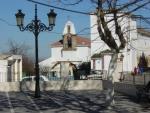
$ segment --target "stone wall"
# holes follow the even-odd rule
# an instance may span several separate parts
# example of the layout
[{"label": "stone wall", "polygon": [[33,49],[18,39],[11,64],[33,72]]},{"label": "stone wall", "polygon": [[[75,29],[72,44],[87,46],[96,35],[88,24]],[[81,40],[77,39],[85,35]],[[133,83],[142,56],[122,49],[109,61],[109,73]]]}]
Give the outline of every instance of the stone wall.
[{"label": "stone wall", "polygon": [[[137,87],[139,87],[135,85],[130,83],[126,83],[116,82],[114,84],[114,88],[116,92],[118,92],[128,95],[132,96],[136,96]],[[103,89],[107,89],[111,87],[112,87],[112,83],[110,81],[104,80],[103,83]]]},{"label": "stone wall", "polygon": [[[46,90],[100,90],[104,89],[102,87],[102,81],[98,80],[73,80],[75,81],[71,80],[62,80],[60,81],[56,81],[42,82],[40,85],[40,87],[41,91]],[[24,91],[28,90],[30,91],[34,91],[35,87],[35,82],[28,82],[24,83],[16,82],[3,82],[5,83],[0,83],[0,90],[1,92],[8,91]]]},{"label": "stone wall", "polygon": [[[106,80],[101,81],[101,80],[69,80],[63,80],[59,81],[54,81],[44,82],[40,84],[41,91],[56,90],[104,90],[112,86],[111,82],[110,82]],[[34,91],[35,87],[35,82],[28,82],[24,83],[16,82],[3,82],[5,83],[0,83],[0,92],[11,91]],[[127,95],[136,96],[137,86],[133,84],[127,83],[115,82],[114,84],[114,88],[116,92],[118,92],[123,93]]]}]

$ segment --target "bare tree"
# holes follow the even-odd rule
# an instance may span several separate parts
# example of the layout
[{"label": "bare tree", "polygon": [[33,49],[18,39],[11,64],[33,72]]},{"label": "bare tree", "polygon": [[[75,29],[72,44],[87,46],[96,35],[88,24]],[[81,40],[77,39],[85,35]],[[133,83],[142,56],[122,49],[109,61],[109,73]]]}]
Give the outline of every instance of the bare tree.
[{"label": "bare tree", "polygon": [[[117,61],[119,52],[125,48],[127,43],[126,39],[124,35],[124,31],[123,31],[119,22],[119,18],[123,17],[130,14],[144,6],[150,2],[149,0],[127,0],[123,2],[120,0],[91,0],[91,2],[97,6],[95,15],[97,18],[97,29],[100,37],[107,45],[110,48],[111,52],[112,53],[108,71],[108,80],[110,80],[112,84],[112,88],[108,89],[106,100],[108,103],[109,104],[113,104],[114,96],[114,92],[113,81],[114,83],[113,76],[114,72],[117,66]],[[83,2],[83,0],[72,0],[74,1],[65,0],[65,4],[63,1],[64,0],[58,0],[61,2],[65,5],[77,5],[81,2]],[[114,24],[115,34],[118,38],[118,40],[117,41],[115,36],[114,38],[113,32],[108,25],[108,24],[113,21]],[[108,20],[106,18],[107,15],[111,15],[112,17],[112,19]],[[119,41],[119,44],[116,42]],[[128,11],[125,10],[128,9]]]},{"label": "bare tree", "polygon": [[17,43],[16,41],[10,40],[8,42],[8,50],[4,53],[6,54],[21,55],[22,55],[22,63],[23,67],[22,65],[23,69],[23,73],[28,74],[29,75],[34,73],[34,64],[32,56],[28,55],[30,54],[28,53],[31,48],[27,45],[24,43]]},{"label": "bare tree", "polygon": [[23,42],[24,43],[17,43],[16,41],[12,40],[8,40],[8,49],[7,53],[12,54],[16,54],[21,55],[19,54],[23,55],[27,55],[29,50],[32,49],[30,47]]},{"label": "bare tree", "polygon": [[[118,7],[117,4],[118,6],[117,2],[120,0],[98,0],[97,2],[97,6],[98,5],[96,14],[97,16],[97,22],[98,26],[97,29],[100,37],[108,46],[111,49],[112,53],[111,61],[110,62],[108,72],[108,78],[112,83],[112,88],[108,89],[108,90],[107,94],[106,99],[109,105],[110,104],[114,104],[114,88],[113,81],[114,83],[113,76],[114,72],[117,66],[118,52],[119,54],[120,50],[124,49],[126,45],[126,39],[123,32],[125,32],[121,29],[121,25],[119,25],[119,18],[130,14],[135,11],[149,3],[150,3],[150,1],[145,2],[141,3],[137,7],[131,8],[131,10],[127,12],[124,11],[126,7],[127,8],[133,7],[133,5],[139,2],[141,2],[141,0],[133,0]],[[114,35],[112,35],[112,32],[108,26],[109,21],[110,22],[113,21],[114,23],[115,34],[117,35],[118,39],[117,41],[115,39]],[[108,21],[104,18],[109,14],[111,14],[112,18],[112,19]],[[117,43],[118,40],[121,42],[118,45]]]},{"label": "bare tree", "polygon": [[40,73],[45,76],[48,76],[50,74],[51,70],[51,68],[47,66],[43,66],[41,67],[40,68]]}]

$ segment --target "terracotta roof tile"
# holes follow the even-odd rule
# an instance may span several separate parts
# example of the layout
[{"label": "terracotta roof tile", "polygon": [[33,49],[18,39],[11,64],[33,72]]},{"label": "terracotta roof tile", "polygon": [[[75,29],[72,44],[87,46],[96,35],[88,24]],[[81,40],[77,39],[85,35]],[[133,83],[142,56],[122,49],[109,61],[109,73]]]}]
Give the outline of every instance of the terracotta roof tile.
[{"label": "terracotta roof tile", "polygon": [[[90,47],[91,46],[91,42],[89,38],[86,38],[78,36],[73,36],[76,38],[76,42],[77,46],[86,46]],[[51,47],[62,47],[63,45],[63,40],[60,40],[51,44]]]},{"label": "terracotta roof tile", "polygon": [[63,40],[60,40],[51,44],[51,47],[62,47],[63,45]]}]

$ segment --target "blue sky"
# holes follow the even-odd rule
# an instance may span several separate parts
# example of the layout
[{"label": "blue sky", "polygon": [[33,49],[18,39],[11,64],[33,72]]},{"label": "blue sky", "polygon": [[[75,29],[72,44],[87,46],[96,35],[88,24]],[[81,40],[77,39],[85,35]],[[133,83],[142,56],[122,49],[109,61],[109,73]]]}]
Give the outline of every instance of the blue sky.
[{"label": "blue sky", "polygon": [[[25,25],[27,25],[33,18],[34,20],[34,3],[29,2],[26,0],[1,0],[0,3],[0,48],[0,52],[3,52],[7,50],[8,45],[8,41],[11,40],[15,41],[18,43],[25,43],[25,44],[30,46],[31,48],[31,55],[34,56],[34,35],[30,32],[25,31],[23,32],[19,31],[19,30],[16,25],[16,21],[15,14],[16,13],[18,9],[22,9],[22,12],[25,13]],[[77,33],[84,29],[85,28],[89,28],[90,24],[90,19],[89,15],[85,15],[73,13],[61,10],[55,9],[54,9],[57,14],[56,21],[56,25],[53,30],[54,31],[48,32],[41,32],[39,36],[39,57],[43,59],[44,58],[48,58],[50,55],[50,44],[62,38],[62,34],[64,26],[68,19],[74,22],[76,30]],[[69,9],[81,11],[86,12],[93,12],[95,8],[95,6],[89,2],[91,1],[89,0],[85,0],[80,4],[73,6],[63,5],[55,1],[60,1],[58,0],[35,0],[37,1],[56,6]],[[38,18],[44,23],[48,25],[47,14],[49,12],[50,8],[45,6],[38,5]],[[142,14],[148,16],[146,17],[150,17],[150,14],[148,9],[141,9],[143,10],[137,12],[137,14]],[[87,31],[81,32],[81,34],[86,34],[82,36],[88,38],[90,37],[89,32],[89,30],[85,30]],[[72,0],[70,1],[74,1],[76,0]]]},{"label": "blue sky", "polygon": [[[15,13],[16,13],[18,9],[22,9],[22,12],[25,13],[25,25],[27,25],[33,18],[34,20],[34,3],[29,2],[26,0],[1,0],[0,3],[1,4],[0,11],[0,52],[4,52],[8,47],[8,41],[11,40],[15,41],[18,43],[24,43],[32,48],[32,52],[30,53],[34,55],[34,36],[31,32],[25,31],[23,32],[19,31],[19,30],[16,25]],[[64,24],[67,22],[68,18],[73,22],[74,22],[76,28],[76,32],[78,32],[87,27],[89,27],[89,16],[87,15],[78,14],[64,11],[60,10],[54,9],[57,14],[56,22],[56,26],[54,27],[53,31],[49,32],[41,32],[39,35],[39,57],[42,58],[46,58],[50,56],[50,44],[60,39],[61,39],[62,34],[61,33],[63,32]],[[46,2],[49,0],[36,0],[45,3],[50,3],[50,5],[60,6],[61,7],[76,10],[81,11],[85,11],[85,12],[89,11],[90,12],[92,8],[91,6],[88,6],[89,2],[86,2],[83,4],[87,6],[84,8],[83,9],[83,5],[73,6],[69,6],[61,5],[57,2],[53,2],[57,0],[51,0],[51,2]],[[51,8],[39,5],[38,6],[38,17],[44,24],[48,25],[47,14]],[[89,30],[82,32],[81,33],[87,34],[83,36],[85,37],[90,37],[88,33],[89,33]]]}]

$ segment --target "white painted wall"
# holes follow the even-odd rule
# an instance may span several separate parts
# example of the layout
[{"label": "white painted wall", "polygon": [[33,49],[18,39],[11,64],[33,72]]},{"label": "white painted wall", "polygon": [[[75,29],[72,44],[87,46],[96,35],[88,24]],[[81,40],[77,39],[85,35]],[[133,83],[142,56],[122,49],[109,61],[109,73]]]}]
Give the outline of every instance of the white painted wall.
[{"label": "white painted wall", "polygon": [[61,58],[61,51],[63,47],[54,47],[52,48],[51,49],[51,57],[54,58]]},{"label": "white painted wall", "polygon": [[52,52],[51,56],[52,54],[52,58],[57,59],[61,59],[59,58],[65,59],[70,61],[73,60],[88,61],[89,61],[90,57],[90,48],[88,47],[76,47],[76,50],[70,50],[62,51],[62,47],[54,47],[56,48],[53,47],[51,51]]},{"label": "white painted wall", "polygon": [[63,58],[70,61],[76,59],[77,59],[77,52],[75,51],[63,51],[63,55],[62,58]]},{"label": "white painted wall", "polygon": [[77,57],[83,61],[89,61],[90,55],[90,48],[88,47],[77,47]]},{"label": "white painted wall", "polygon": [[142,34],[138,34],[137,38],[138,37],[137,43],[139,43],[136,48],[140,51],[138,51],[138,56],[141,56],[143,51],[145,55],[145,56],[149,56],[150,54],[150,37],[141,35]]},{"label": "white painted wall", "polygon": [[7,68],[8,64],[7,60],[0,60],[0,82],[7,82]]}]

